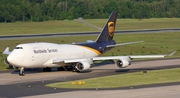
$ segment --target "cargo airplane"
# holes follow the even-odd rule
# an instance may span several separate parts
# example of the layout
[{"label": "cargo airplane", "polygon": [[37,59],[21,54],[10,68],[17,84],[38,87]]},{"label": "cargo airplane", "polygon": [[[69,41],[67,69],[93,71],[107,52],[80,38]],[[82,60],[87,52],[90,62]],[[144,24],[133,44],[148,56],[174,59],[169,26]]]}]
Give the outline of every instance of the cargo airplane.
[{"label": "cargo airplane", "polygon": [[147,55],[127,56],[109,56],[101,57],[99,56],[112,48],[116,46],[120,46],[129,44],[133,44],[138,43],[143,41],[131,42],[124,43],[118,44],[116,44],[115,40],[113,40],[114,33],[115,29],[117,14],[117,12],[112,12],[112,13],[107,21],[107,22],[97,38],[96,41],[88,41],[83,43],[63,44],[49,43],[45,42],[31,43],[20,44],[16,46],[12,52],[9,51],[9,47],[6,48],[3,53],[8,55],[6,59],[4,60],[5,64],[10,65],[8,66],[13,66],[13,68],[21,70],[19,72],[20,77],[25,75],[24,70],[26,68],[43,68],[44,71],[49,71],[54,67],[60,70],[64,69],[65,70],[70,70],[74,71],[79,72],[87,70],[92,67],[93,63],[93,61],[102,60],[116,60],[115,65],[119,68],[123,68],[127,67],[132,63],[130,63],[133,58],[162,58],[166,56],[167,55]]}]

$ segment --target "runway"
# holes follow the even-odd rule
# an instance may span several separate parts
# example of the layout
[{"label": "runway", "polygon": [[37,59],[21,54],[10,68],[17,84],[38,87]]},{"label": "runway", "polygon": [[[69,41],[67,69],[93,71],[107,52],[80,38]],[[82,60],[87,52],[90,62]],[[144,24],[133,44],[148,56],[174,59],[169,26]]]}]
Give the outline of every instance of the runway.
[{"label": "runway", "polygon": [[175,85],[171,86],[160,87],[150,88],[135,89],[123,90],[99,90],[87,91],[89,90],[83,91],[76,91],[61,93],[47,94],[35,96],[21,97],[19,98],[44,98],[46,97],[59,98],[60,96],[64,98],[179,98],[180,93],[179,95],[180,86]]},{"label": "runway", "polygon": [[[169,83],[161,85],[139,86],[131,88],[131,87],[122,88],[108,89],[97,89],[99,90],[93,89],[59,89],[44,87],[44,85],[49,83],[66,81],[82,79],[89,78],[105,76],[119,74],[123,74],[131,72],[142,71],[147,70],[147,71],[151,70],[155,70],[171,68],[179,68],[180,66],[180,58],[179,58],[174,59],[153,60],[147,61],[136,61],[132,62],[132,65],[127,68],[123,69],[120,69],[116,68],[114,64],[102,64],[99,66],[91,68],[89,71],[83,73],[65,72],[64,71],[60,72],[56,71],[48,72],[42,72],[42,70],[28,70],[27,69],[26,74],[23,78],[18,75],[18,72],[14,72],[13,70],[2,72],[0,72],[0,97],[6,97],[4,98],[11,97],[11,98],[18,97],[39,98],[48,97],[58,97],[69,98],[74,97],[83,98],[102,97],[107,98],[111,97],[114,98],[118,97],[135,98],[143,97],[148,98],[153,97],[164,98],[175,97],[180,96],[179,92],[180,88],[179,82],[175,83]],[[103,65],[105,66],[100,66]]]},{"label": "runway", "polygon": [[[77,32],[69,33],[71,32],[67,33],[62,33],[46,34],[30,34],[22,35],[24,34],[18,35],[6,35],[0,36],[0,40],[12,39],[27,38],[35,38],[50,37],[57,37],[72,36],[80,36],[87,35],[85,36],[92,35],[98,35],[100,31],[98,32]],[[143,33],[156,33],[160,32],[158,33],[169,32],[180,32],[180,28],[166,28],[162,29],[152,29],[136,30],[117,30],[116,29],[115,34],[128,34]]]}]

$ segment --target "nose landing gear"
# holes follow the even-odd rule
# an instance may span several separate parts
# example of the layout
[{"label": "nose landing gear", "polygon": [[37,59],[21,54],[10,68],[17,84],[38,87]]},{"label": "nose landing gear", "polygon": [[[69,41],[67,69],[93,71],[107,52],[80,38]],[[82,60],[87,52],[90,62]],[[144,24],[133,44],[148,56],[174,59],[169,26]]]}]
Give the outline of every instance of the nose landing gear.
[{"label": "nose landing gear", "polygon": [[19,76],[24,76],[25,75],[24,70],[24,68],[22,66],[20,69]]}]

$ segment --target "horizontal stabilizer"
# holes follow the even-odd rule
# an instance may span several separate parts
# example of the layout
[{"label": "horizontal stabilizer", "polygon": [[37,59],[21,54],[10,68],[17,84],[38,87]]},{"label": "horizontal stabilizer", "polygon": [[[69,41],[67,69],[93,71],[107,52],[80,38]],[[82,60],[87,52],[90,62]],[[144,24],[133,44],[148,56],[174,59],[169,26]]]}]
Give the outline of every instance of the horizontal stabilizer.
[{"label": "horizontal stabilizer", "polygon": [[9,47],[8,47],[4,50],[3,54],[9,55],[11,52],[9,51]]},{"label": "horizontal stabilizer", "polygon": [[124,43],[112,45],[105,46],[108,47],[112,47],[125,45],[132,44],[140,43],[141,42],[145,42],[143,41],[138,41],[136,42],[132,42]]},{"label": "horizontal stabilizer", "polygon": [[85,42],[94,42],[96,41],[88,40]]}]

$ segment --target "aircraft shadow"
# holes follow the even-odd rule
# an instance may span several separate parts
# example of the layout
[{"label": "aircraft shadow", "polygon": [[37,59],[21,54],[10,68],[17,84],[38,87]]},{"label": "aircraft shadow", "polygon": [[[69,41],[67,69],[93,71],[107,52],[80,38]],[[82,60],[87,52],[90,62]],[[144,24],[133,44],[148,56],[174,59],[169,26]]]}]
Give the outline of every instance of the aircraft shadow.
[{"label": "aircraft shadow", "polygon": [[[170,66],[155,67],[151,68],[153,67],[145,68],[133,68],[119,69],[95,69],[97,68],[87,70],[82,72],[76,72],[78,73],[82,73],[80,74],[87,73],[95,72],[102,73],[110,72],[121,73],[125,73],[129,72],[127,73],[134,72],[139,72],[143,71],[142,72],[154,70],[168,69],[173,68],[179,68],[180,66],[174,65],[174,66],[172,65]],[[39,73],[47,73],[47,72],[48,71],[45,72],[44,72],[42,68],[35,68],[31,69],[25,69],[25,74]],[[52,68],[52,70],[50,71],[49,70],[48,73],[50,72],[51,73],[54,72],[73,72],[71,71],[57,71],[57,70],[56,68]],[[19,74],[19,70],[13,70],[12,68],[11,74]]]}]

